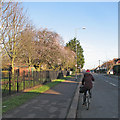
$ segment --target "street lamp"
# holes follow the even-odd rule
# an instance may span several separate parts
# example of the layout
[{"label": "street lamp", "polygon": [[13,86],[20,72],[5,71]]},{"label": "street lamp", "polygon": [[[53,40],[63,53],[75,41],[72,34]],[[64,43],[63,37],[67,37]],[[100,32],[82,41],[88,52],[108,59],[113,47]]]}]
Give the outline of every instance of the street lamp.
[{"label": "street lamp", "polygon": [[[103,69],[101,67],[104,63],[105,67],[104,68],[107,72],[107,62],[100,60],[99,59],[99,72],[100,74],[100,69]],[[100,64],[101,61],[103,63]]]},{"label": "street lamp", "polygon": [[[77,79],[77,30],[82,29],[80,28],[76,28],[75,30],[75,34],[76,44],[76,81]],[[86,29],[86,27],[82,27],[83,30],[84,29]]]},{"label": "street lamp", "polygon": [[99,61],[99,74],[100,72],[100,59]]}]

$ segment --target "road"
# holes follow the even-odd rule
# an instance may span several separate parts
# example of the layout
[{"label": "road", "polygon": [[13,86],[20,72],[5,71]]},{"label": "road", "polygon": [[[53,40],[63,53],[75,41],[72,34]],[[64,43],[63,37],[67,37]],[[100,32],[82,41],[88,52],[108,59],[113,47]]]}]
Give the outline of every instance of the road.
[{"label": "road", "polygon": [[118,118],[118,78],[116,77],[112,77],[106,76],[102,74],[98,74],[94,73],[93,75],[95,79],[95,83],[93,88],[92,91],[92,96],[91,100],[90,109],[88,110],[85,109],[85,106],[82,106],[81,99],[81,95],[80,93],[79,100],[77,114],[77,118]]}]

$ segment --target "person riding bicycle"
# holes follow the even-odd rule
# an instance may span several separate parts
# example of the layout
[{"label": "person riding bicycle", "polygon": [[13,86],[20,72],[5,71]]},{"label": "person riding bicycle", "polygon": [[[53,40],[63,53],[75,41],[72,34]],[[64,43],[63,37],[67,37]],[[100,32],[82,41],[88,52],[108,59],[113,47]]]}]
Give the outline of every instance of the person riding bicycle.
[{"label": "person riding bicycle", "polygon": [[90,70],[87,70],[84,74],[84,76],[82,80],[82,84],[84,89],[84,94],[85,98],[84,96],[83,106],[85,104],[86,98],[86,92],[88,91],[90,95],[90,99],[91,97],[91,91],[90,90],[92,89],[93,85],[92,81],[96,81],[95,80],[91,73],[90,74]]}]

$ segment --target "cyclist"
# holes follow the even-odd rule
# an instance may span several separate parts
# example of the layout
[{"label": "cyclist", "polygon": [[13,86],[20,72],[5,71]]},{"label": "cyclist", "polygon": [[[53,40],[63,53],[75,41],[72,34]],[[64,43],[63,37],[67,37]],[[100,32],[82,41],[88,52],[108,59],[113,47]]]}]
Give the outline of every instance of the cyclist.
[{"label": "cyclist", "polygon": [[93,85],[92,81],[94,81],[94,78],[90,72],[90,70],[87,70],[84,74],[84,76],[82,80],[82,84],[84,89],[84,96],[83,105],[87,104],[85,103],[86,99],[86,92],[89,91],[90,97],[91,99],[91,91],[90,90],[92,89]]},{"label": "cyclist", "polygon": [[88,70],[87,68],[86,72],[90,72],[89,68]]}]

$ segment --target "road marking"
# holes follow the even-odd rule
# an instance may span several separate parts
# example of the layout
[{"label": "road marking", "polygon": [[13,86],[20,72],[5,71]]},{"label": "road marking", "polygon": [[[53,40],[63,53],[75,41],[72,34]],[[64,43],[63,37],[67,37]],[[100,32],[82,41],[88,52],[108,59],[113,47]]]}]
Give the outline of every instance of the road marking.
[{"label": "road marking", "polygon": [[112,84],[114,83],[108,83],[114,86],[118,86],[114,84]]},{"label": "road marking", "polygon": [[[113,80],[113,78],[110,78],[106,76],[104,76],[100,75],[104,78],[106,78],[104,79],[105,82],[111,84],[113,86],[117,87],[117,85],[112,83],[109,81],[108,80],[109,79],[110,81],[110,79]],[[107,79],[107,80],[105,80],[106,79]]]},{"label": "road marking", "polygon": [[109,83],[110,82],[105,80],[105,82]]},{"label": "road marking", "polygon": [[113,80],[113,79],[118,80],[118,77],[116,77],[104,76],[100,75],[106,79],[110,79]]},{"label": "road marking", "polygon": [[110,82],[105,80],[105,82],[106,82],[116,87],[117,85],[114,84]]}]

